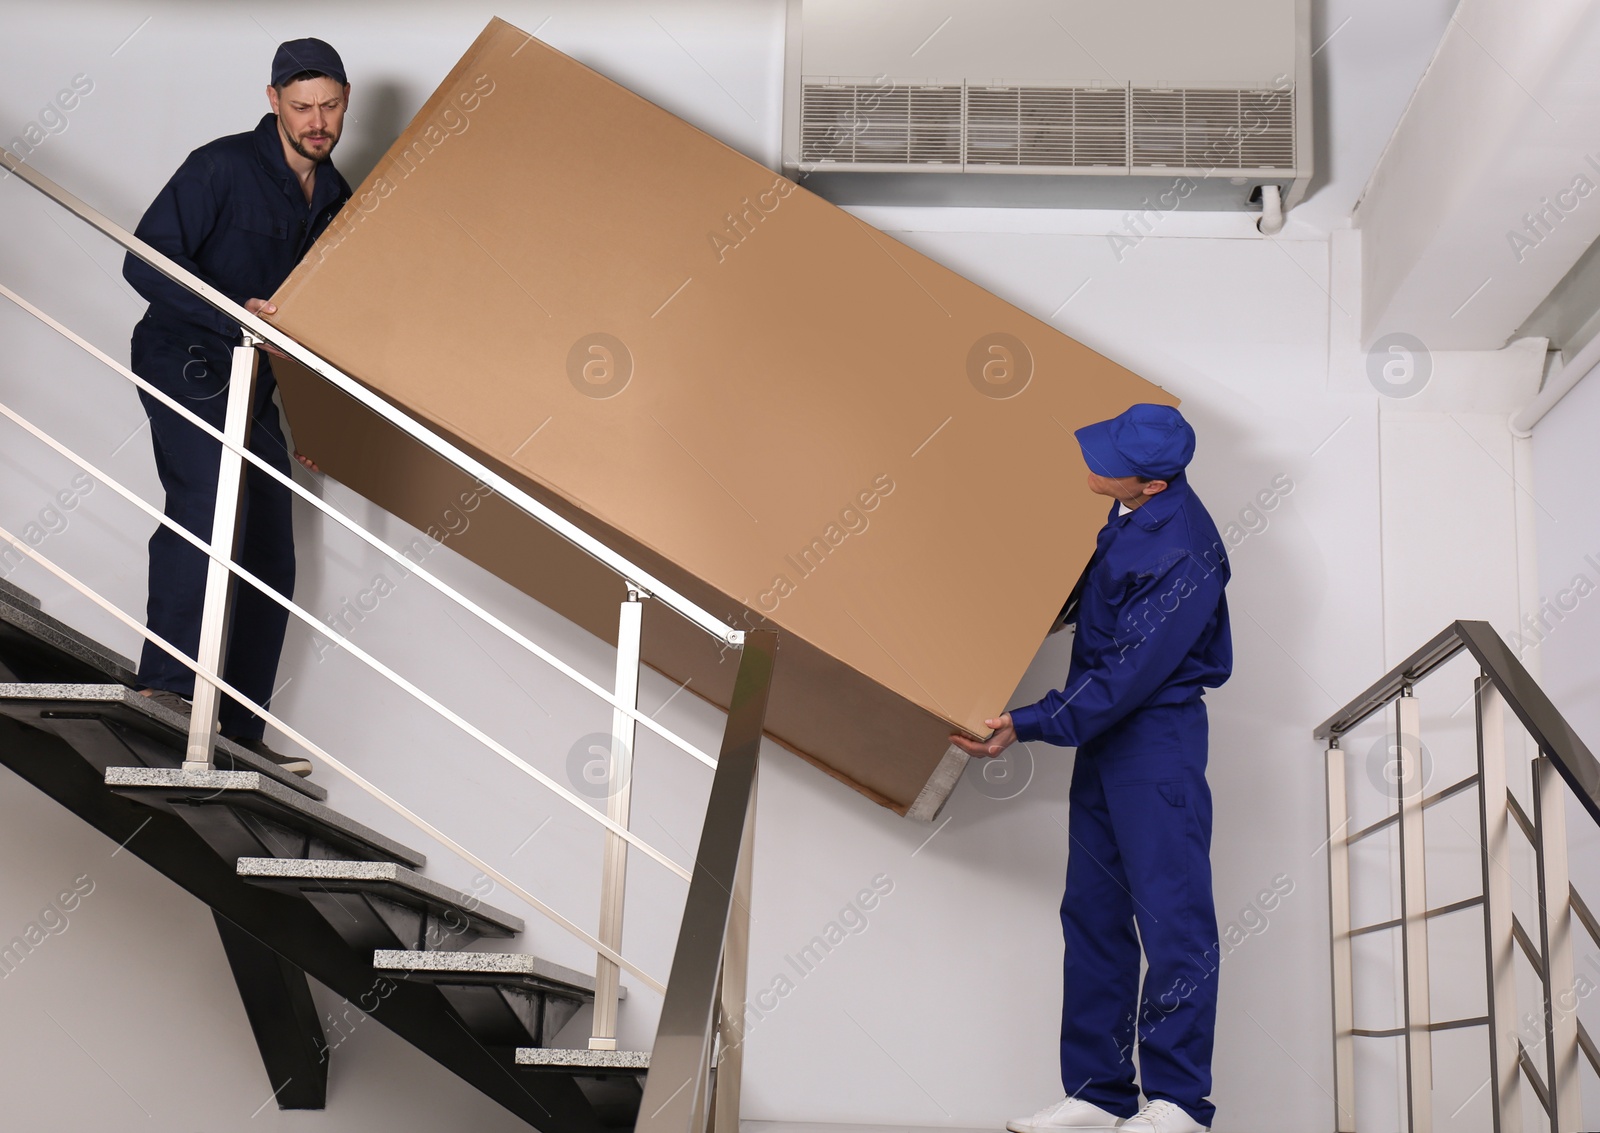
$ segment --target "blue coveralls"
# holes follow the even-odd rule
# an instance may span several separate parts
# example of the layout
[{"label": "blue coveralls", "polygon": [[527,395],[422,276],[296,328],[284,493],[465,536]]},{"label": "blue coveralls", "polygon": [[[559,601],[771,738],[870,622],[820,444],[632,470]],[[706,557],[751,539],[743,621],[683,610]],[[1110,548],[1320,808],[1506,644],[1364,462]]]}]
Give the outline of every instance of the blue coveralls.
[{"label": "blue coveralls", "polygon": [[[150,205],[135,235],[238,302],[271,297],[352,193],[331,162],[318,166],[310,205],[283,155],[276,117],[269,112],[252,131],[216,140],[192,152]],[[238,325],[129,253],[122,274],[151,305],[131,336],[131,369],[219,430],[223,423],[232,349],[242,341]],[[210,541],[221,446],[142,391],[140,397],[150,420],[157,468],[166,496],[166,514],[179,525]],[[150,539],[147,626],[193,658],[198,648],[207,559],[204,555],[163,526]],[[237,546],[238,562],[286,597],[293,591],[295,568],[289,491],[247,465]],[[237,586],[222,677],[261,705],[269,702],[286,628],[287,612],[253,587]],[[273,394],[276,382],[263,356],[253,405],[250,449],[287,476],[291,463]],[[194,673],[147,641],[138,670],[141,685],[191,696]],[[224,700],[220,720],[222,733],[234,738],[261,739],[264,721],[231,700]]]},{"label": "blue coveralls", "polygon": [[[1230,571],[1219,532],[1182,474],[1140,507],[1121,516],[1115,505],[1075,593],[1077,626],[1066,687],[1010,714],[1018,738],[1078,748],[1070,793],[1070,850],[1061,915],[1065,947],[1061,1063],[1065,1091],[1123,1118],[1138,1111],[1133,1057],[1136,1028],[1143,1088],[1147,1098],[1169,1100],[1208,1127],[1214,1114],[1210,1093],[1219,950],[1210,876],[1211,798],[1206,780],[1207,724],[1202,690],[1222,684],[1232,672],[1231,640],[1224,590]],[[1139,982],[1141,942],[1149,966],[1141,994]]]}]

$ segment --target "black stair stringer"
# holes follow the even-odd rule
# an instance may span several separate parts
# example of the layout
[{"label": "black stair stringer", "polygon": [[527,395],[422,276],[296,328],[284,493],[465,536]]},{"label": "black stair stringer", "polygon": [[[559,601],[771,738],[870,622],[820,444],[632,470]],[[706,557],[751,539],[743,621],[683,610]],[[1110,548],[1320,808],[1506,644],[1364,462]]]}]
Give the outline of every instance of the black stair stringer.
[{"label": "black stair stringer", "polygon": [[60,738],[0,716],[0,760],[5,766],[264,944],[542,1133],[602,1133],[602,1126],[574,1080],[566,1075],[518,1075],[505,1052],[485,1047],[469,1034],[437,988],[423,983],[389,979],[373,971],[371,955],[353,951],[307,901],[252,885],[236,876],[234,862],[224,861],[179,817],[118,796],[107,789],[101,773]]},{"label": "black stair stringer", "polygon": [[304,972],[213,909],[213,915],[279,1108],[320,1110],[325,1109],[329,1047]]}]

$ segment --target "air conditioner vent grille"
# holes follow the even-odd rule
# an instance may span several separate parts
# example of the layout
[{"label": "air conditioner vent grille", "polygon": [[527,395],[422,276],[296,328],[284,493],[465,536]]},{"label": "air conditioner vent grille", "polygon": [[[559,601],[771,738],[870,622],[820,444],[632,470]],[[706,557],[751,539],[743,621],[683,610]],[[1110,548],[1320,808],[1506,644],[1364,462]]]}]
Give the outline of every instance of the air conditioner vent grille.
[{"label": "air conditioner vent grille", "polygon": [[960,84],[916,86],[869,83],[806,83],[804,87],[801,140],[803,161],[860,165],[959,165],[962,159],[962,88]]},{"label": "air conditioner vent grille", "polygon": [[1170,89],[1124,86],[983,85],[972,83],[911,84],[880,79],[857,82],[807,78],[802,84],[801,161],[840,168],[929,167],[975,170],[1004,168],[1064,172],[1076,169],[1109,173],[1164,169],[1293,171],[1295,162],[1293,89]]},{"label": "air conditioner vent grille", "polygon": [[966,137],[968,167],[994,166],[1123,167],[1127,164],[1127,91],[1122,88],[969,87],[967,94]]},{"label": "air conditioner vent grille", "polygon": [[1180,90],[1132,88],[1130,164],[1134,169],[1154,168],[1223,169],[1292,169],[1294,165],[1293,90],[1209,89]]}]

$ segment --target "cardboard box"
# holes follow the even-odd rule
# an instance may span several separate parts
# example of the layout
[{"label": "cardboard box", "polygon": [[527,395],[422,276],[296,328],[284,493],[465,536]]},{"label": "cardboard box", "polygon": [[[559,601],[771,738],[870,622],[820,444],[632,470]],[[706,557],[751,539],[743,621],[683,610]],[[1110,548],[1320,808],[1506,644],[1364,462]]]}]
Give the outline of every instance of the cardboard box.
[{"label": "cardboard box", "polygon": [[[773,739],[896,812],[925,819],[937,813],[966,763],[948,734],[987,735],[984,719],[1002,711],[1091,551],[1107,502],[1087,492],[1073,429],[1142,401],[1176,400],[1081,344],[508,24],[492,21],[276,296],[276,325],[698,603],[742,627],[771,623],[783,632],[767,727]],[[330,474],[425,531],[473,500],[472,524],[448,545],[595,633],[614,642],[621,580],[299,367],[275,362],[296,443]],[[645,662],[709,700],[726,705],[737,655],[657,604],[644,622]]]}]

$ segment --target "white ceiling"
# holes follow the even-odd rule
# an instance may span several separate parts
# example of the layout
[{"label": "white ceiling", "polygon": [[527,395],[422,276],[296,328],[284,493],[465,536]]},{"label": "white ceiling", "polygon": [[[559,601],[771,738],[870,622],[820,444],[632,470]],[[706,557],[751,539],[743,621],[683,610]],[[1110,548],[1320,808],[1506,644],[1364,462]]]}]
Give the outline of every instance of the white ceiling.
[{"label": "white ceiling", "polygon": [[1396,331],[1418,337],[1431,349],[1497,349],[1508,341],[1600,234],[1600,11],[1591,0],[1552,0],[1531,20],[1523,0],[1463,0],[1356,212],[1355,223],[1363,232],[1363,334],[1367,341]]}]

